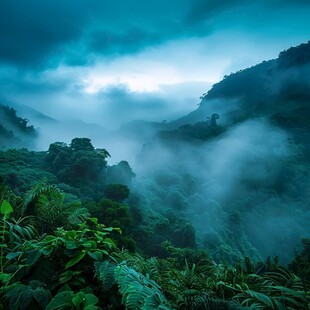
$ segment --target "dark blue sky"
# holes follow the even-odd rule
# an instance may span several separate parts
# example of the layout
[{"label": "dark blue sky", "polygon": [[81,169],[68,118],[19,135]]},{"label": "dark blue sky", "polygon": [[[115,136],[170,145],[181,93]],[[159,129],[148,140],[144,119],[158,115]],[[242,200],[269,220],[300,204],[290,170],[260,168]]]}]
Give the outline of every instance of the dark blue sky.
[{"label": "dark blue sky", "polygon": [[2,103],[15,102],[28,105],[56,117],[68,116],[111,125],[137,118],[156,120],[173,118],[193,110],[199,101],[199,96],[224,75],[255,64],[266,59],[275,58],[281,50],[310,40],[310,0],[260,0],[256,1],[236,0],[159,0],[155,1],[135,0],[128,1],[120,0],[109,1],[103,0],[8,0],[0,0],[0,79],[1,85],[0,98]]}]

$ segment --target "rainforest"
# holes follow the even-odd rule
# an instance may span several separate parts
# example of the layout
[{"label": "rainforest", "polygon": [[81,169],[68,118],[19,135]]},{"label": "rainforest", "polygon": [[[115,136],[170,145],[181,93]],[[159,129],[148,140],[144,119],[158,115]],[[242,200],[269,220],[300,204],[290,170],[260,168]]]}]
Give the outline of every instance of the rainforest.
[{"label": "rainforest", "polygon": [[5,2],[0,0],[0,222],[0,309],[35,310],[181,309],[192,310],[240,309],[293,310],[310,309],[310,42],[308,36],[310,7],[307,1],[285,1],[281,9],[278,0],[249,3],[245,1],[176,1],[151,3],[136,0],[131,3],[99,1],[43,2],[32,0],[25,7],[17,1]]}]

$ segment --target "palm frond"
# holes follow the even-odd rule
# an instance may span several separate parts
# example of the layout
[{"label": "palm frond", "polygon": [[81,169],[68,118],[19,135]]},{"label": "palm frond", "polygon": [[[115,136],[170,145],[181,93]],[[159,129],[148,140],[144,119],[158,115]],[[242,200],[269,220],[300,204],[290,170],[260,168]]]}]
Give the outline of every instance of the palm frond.
[{"label": "palm frond", "polygon": [[27,192],[23,201],[21,210],[22,214],[20,215],[25,215],[27,212],[29,207],[33,204],[39,202],[39,205],[43,203],[42,199],[44,199],[43,196],[48,196],[52,197],[60,202],[63,198],[63,194],[56,186],[52,185],[48,185],[43,182],[40,182],[35,185]]}]

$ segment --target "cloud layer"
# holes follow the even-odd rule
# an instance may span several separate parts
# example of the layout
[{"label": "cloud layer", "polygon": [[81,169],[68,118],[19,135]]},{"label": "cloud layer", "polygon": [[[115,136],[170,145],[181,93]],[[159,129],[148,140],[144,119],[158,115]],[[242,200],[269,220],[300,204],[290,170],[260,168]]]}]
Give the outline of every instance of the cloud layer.
[{"label": "cloud layer", "polygon": [[[124,1],[90,0],[45,1],[37,0],[21,1],[20,0],[0,1],[0,75],[1,83],[0,100],[5,104],[14,101],[21,104],[27,104],[54,116],[67,113],[58,113],[62,109],[71,109],[70,116],[88,120],[93,116],[96,123],[98,115],[110,115],[114,124],[151,114],[150,120],[161,120],[187,113],[194,109],[198,101],[199,96],[224,75],[251,65],[266,59],[276,57],[281,50],[308,40],[310,6],[307,0],[292,1],[262,0],[253,3],[243,0],[224,1],[180,0],[146,2],[141,0]],[[105,112],[93,113],[95,108]]]}]

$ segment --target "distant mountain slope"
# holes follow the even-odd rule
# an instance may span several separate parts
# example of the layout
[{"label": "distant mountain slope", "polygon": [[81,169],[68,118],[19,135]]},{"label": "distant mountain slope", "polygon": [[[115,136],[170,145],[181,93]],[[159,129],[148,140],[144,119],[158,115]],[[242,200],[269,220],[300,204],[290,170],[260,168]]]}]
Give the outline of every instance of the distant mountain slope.
[{"label": "distant mountain slope", "polygon": [[191,124],[204,120],[213,113],[218,113],[223,121],[233,122],[237,118],[246,118],[249,116],[269,116],[280,125],[285,123],[286,118],[292,119],[288,122],[295,123],[291,116],[304,114],[308,116],[298,120],[300,126],[308,126],[307,118],[310,114],[309,110],[310,94],[310,40],[308,42],[281,52],[278,58],[273,60],[265,61],[255,66],[236,72],[224,77],[222,81],[213,85],[213,87],[203,97],[198,109],[172,123],[179,126],[186,124]]},{"label": "distant mountain slope", "polygon": [[17,113],[23,115],[24,117],[29,119],[33,121],[38,127],[37,122],[43,121],[42,122],[56,123],[59,121],[58,120],[47,115],[29,106],[15,102],[9,102],[9,106],[15,109],[15,110],[19,112]]},{"label": "distant mountain slope", "polygon": [[170,208],[190,219],[196,230],[196,235],[212,255],[225,255],[220,251],[229,252],[229,260],[234,255],[241,257],[236,251],[227,250],[221,245],[228,244],[242,253],[255,257],[257,253],[263,257],[270,255],[280,255],[286,259],[292,254],[287,245],[291,243],[297,247],[300,237],[309,237],[310,139],[310,42],[280,53],[279,57],[227,76],[203,96],[199,108],[186,116],[168,124],[165,128],[159,130],[153,139],[142,150],[135,168],[138,180],[142,174],[140,187],[146,192],[147,201],[151,201],[152,205],[165,211]]},{"label": "distant mountain slope", "polygon": [[24,147],[28,146],[33,145],[35,139],[37,138],[38,134],[36,130],[33,125],[28,125],[28,120],[24,118],[19,117],[16,110],[14,108],[10,107],[0,104],[0,148],[15,147]]}]

